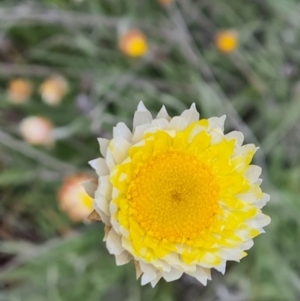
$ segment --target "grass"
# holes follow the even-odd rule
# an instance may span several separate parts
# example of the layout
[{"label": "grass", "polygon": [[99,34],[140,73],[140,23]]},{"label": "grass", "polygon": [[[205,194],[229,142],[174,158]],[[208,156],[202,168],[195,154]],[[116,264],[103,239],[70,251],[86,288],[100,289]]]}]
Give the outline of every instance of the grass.
[{"label": "grass", "polygon": [[[299,69],[300,56],[299,47],[300,7],[296,0],[240,1],[201,1],[179,0],[167,9],[160,7],[156,1],[83,0],[80,4],[70,0],[12,2],[7,0],[0,3],[0,247],[0,300],[9,301],[128,300],[183,300],[192,301],[225,300],[288,301],[299,300],[300,294],[299,224],[300,142],[299,128],[300,110]],[[225,277],[215,273],[211,282],[205,288],[186,277],[172,284],[161,282],[156,288],[142,287],[135,279],[132,265],[117,267],[101,241],[103,227],[97,224],[89,225],[74,224],[57,208],[56,192],[65,175],[76,170],[90,171],[86,163],[99,155],[96,136],[110,137],[111,129],[116,122],[123,121],[130,126],[134,110],[141,98],[153,113],[164,103],[173,115],[195,102],[202,117],[227,114],[226,130],[238,129],[244,133],[247,141],[262,146],[256,157],[256,163],[264,167],[264,190],[271,194],[272,200],[265,210],[273,219],[265,234],[256,239],[254,247],[240,264],[230,263]],[[6,100],[6,85],[11,78],[22,77],[31,80],[35,88],[52,73],[60,73],[68,79],[70,90],[60,107],[52,108],[41,102],[39,95],[35,92],[28,104],[23,106],[12,106]],[[52,149],[32,147],[23,142],[18,133],[18,123],[23,117],[35,114],[42,115],[52,120],[56,127],[63,128],[67,134]],[[150,51],[146,57],[139,59],[129,59],[117,50],[117,27],[127,22],[141,28],[149,39]],[[233,28],[239,31],[240,45],[237,51],[229,55],[222,55],[213,47],[213,35],[222,28]]]}]

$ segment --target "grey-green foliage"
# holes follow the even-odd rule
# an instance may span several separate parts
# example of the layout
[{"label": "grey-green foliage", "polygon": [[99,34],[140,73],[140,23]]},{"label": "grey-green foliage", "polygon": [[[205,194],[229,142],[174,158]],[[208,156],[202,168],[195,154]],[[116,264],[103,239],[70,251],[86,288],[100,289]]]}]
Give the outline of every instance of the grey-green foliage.
[{"label": "grey-green foliage", "polygon": [[[299,104],[299,17],[300,9],[297,0],[281,1],[204,1],[178,0],[170,9],[162,9],[155,0],[142,1],[94,0],[73,1],[53,0],[12,2],[8,0],[0,3],[0,239],[0,285],[0,301],[29,301],[126,300],[130,301],[147,300],[222,300],[289,301],[298,300],[300,295],[299,222],[300,165]],[[123,267],[116,267],[101,241],[103,234],[99,226],[79,226],[71,223],[66,215],[60,211],[56,201],[57,191],[65,175],[77,171],[89,171],[86,162],[100,155],[97,136],[111,137],[111,128],[117,121],[124,121],[129,127],[137,104],[141,99],[152,112],[157,112],[164,103],[172,116],[195,102],[202,116],[227,115],[226,130],[243,130],[247,142],[261,145],[255,162],[264,167],[263,189],[272,195],[266,211],[272,218],[272,224],[266,228],[266,233],[255,239],[255,244],[241,264],[231,263],[225,276],[214,274],[206,289],[187,278],[171,284],[162,282],[153,290],[149,285],[142,288],[135,278],[133,264]],[[45,116],[51,120],[62,135],[53,147],[46,148],[29,146],[21,140],[18,131],[18,123],[23,117],[36,114]],[[141,27],[149,40],[150,50],[146,58],[134,59],[125,57],[117,49],[118,28],[125,23]],[[39,84],[52,73],[60,73],[69,80],[69,92],[60,107],[50,107],[43,103],[37,92]],[[26,105],[13,107],[6,100],[6,84],[12,77],[24,77],[32,81],[35,91]],[[233,28],[239,32],[239,48],[231,55],[221,55],[213,45],[214,32],[224,28]]]},{"label": "grey-green foliage", "polygon": [[11,284],[13,289],[9,289],[0,293],[0,300],[10,301],[11,300],[47,300],[51,301],[68,300],[153,300],[157,297],[162,297],[162,300],[170,300],[166,295],[166,288],[147,288],[142,290],[139,283],[135,281],[135,277],[133,264],[127,267],[118,267],[115,265],[114,258],[108,254],[101,243],[100,237],[104,235],[101,228],[97,226],[90,226],[80,231],[73,231],[66,237],[52,239],[41,245],[36,245],[24,242],[9,242],[3,243],[0,247],[0,252],[14,254],[16,254],[16,260],[13,259],[0,275],[0,281]]}]

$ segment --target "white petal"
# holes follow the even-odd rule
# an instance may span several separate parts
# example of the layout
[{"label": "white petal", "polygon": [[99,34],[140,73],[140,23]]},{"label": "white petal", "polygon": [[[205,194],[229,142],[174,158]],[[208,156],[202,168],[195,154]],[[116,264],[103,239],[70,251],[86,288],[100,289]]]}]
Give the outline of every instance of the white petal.
[{"label": "white petal", "polygon": [[120,234],[126,238],[130,237],[129,236],[129,231],[122,226],[119,226],[119,230],[118,228]]},{"label": "white petal", "polygon": [[130,253],[134,252],[133,251],[132,249],[132,245],[131,243],[126,237],[122,236],[122,247]]},{"label": "white petal", "polygon": [[192,272],[185,272],[189,275],[194,277],[195,278],[205,286],[206,286],[208,278],[209,280],[210,278],[210,271],[211,270],[205,269],[209,271],[209,278],[207,274],[207,273],[202,267],[198,266],[197,265],[196,271]]},{"label": "white petal", "polygon": [[222,133],[224,130],[224,124],[226,117],[226,115],[224,115],[220,117],[212,117],[208,119],[209,127],[212,128],[217,128],[221,129]]},{"label": "white petal", "polygon": [[155,119],[151,122],[151,126],[153,126],[160,129],[164,129],[168,127],[169,123],[169,121],[163,118],[158,118],[160,119]]},{"label": "white petal", "polygon": [[168,282],[173,281],[178,279],[182,276],[183,272],[182,270],[177,270],[179,269],[172,268],[170,272],[160,271],[162,275],[163,278]]},{"label": "white petal", "polygon": [[107,237],[106,241],[106,245],[108,250],[110,254],[119,255],[124,251],[124,248],[122,246],[121,241],[121,237],[113,230],[115,229],[111,229]]},{"label": "white petal", "polygon": [[259,178],[255,181],[257,182],[252,183],[259,186],[260,186],[263,181],[261,178]]},{"label": "white petal", "polygon": [[132,138],[132,133],[125,123],[121,122],[120,121],[113,129],[113,136],[114,138],[121,137],[129,142],[131,142]]},{"label": "white petal", "polygon": [[260,234],[266,233],[264,229],[263,228],[259,228],[256,230],[258,230]]},{"label": "white petal", "polygon": [[253,247],[254,243],[252,239],[251,239],[247,241],[238,246],[240,249],[244,251],[244,250],[248,250]]},{"label": "white petal", "polygon": [[114,158],[115,163],[118,164],[125,160],[128,155],[128,150],[132,144],[128,142],[128,141],[121,137],[117,137],[117,138],[112,139],[109,145],[109,152],[110,150]]},{"label": "white petal", "polygon": [[106,156],[105,155],[105,160],[107,165],[111,172],[113,170],[116,164],[114,157],[112,153],[109,149],[107,149]]},{"label": "white petal", "polygon": [[243,133],[242,133],[238,131],[233,131],[225,135],[226,139],[229,141],[233,139],[236,140],[235,146],[240,147],[242,144],[244,140],[244,136]]},{"label": "white petal", "polygon": [[160,280],[162,276],[158,271],[157,276],[154,280],[151,281],[151,286],[154,287],[155,287],[159,280]]},{"label": "white petal", "polygon": [[157,276],[156,273],[153,277],[153,275],[146,274],[148,273],[143,273],[141,280],[141,285],[144,285],[150,282],[155,280]]},{"label": "white petal", "polygon": [[190,275],[199,276],[203,276],[207,277],[207,273],[202,267],[197,265],[196,268],[197,269],[193,272],[189,272],[188,274]]},{"label": "white petal", "polygon": [[253,205],[254,205],[259,209],[260,209],[266,205],[266,204],[270,199],[270,195],[265,193],[264,193],[261,199],[257,202],[253,203]]},{"label": "white petal", "polygon": [[244,229],[242,230],[235,230],[234,233],[235,234],[239,237],[244,241],[247,241],[252,238],[250,234],[250,230],[248,229]]},{"label": "white petal", "polygon": [[106,155],[106,153],[110,140],[103,138],[99,138],[97,139],[100,147],[100,151],[103,157],[107,156]]},{"label": "white petal", "polygon": [[[248,229],[240,230],[235,230],[234,233],[238,236],[245,242],[253,238],[253,236],[251,236],[251,230],[253,227],[254,226],[250,226]],[[259,233],[260,234],[265,233],[265,230],[262,228],[257,227],[256,229]],[[245,223],[248,224],[248,223],[249,222]]]},{"label": "white petal", "polygon": [[111,216],[115,214],[116,213],[118,209],[116,205],[113,201],[110,201],[109,206],[110,214]]},{"label": "white petal", "polygon": [[136,273],[136,279],[138,279],[142,274],[142,272],[140,266],[139,261],[134,260],[135,269]]},{"label": "white petal", "polygon": [[111,217],[110,222],[112,226],[116,232],[117,233],[120,235],[121,235],[120,228],[120,226],[117,220],[112,216]]},{"label": "white petal", "polygon": [[105,160],[102,158],[96,158],[98,159],[91,160],[88,162],[91,167],[95,170],[98,176],[108,175],[109,174],[109,170]]},{"label": "white petal", "polygon": [[225,248],[221,248],[220,247],[219,252],[222,258],[226,260],[230,260],[239,262],[241,258],[240,254],[241,254],[242,251],[239,249],[233,248],[235,249]]},{"label": "white petal", "polygon": [[168,120],[169,121],[171,119],[170,116],[169,116],[167,111],[164,105],[163,105],[158,114],[157,115],[157,119],[162,118],[164,118]]},{"label": "white petal", "polygon": [[172,118],[169,124],[168,129],[173,130],[181,131],[187,127],[188,123],[186,119],[182,117],[178,116]]},{"label": "white petal", "polygon": [[149,123],[150,124],[146,124],[140,125],[135,128],[132,140],[135,144],[136,143],[142,140],[144,135],[146,131],[147,130],[153,126]]},{"label": "white petal", "polygon": [[138,103],[137,110],[138,111],[149,111],[144,104],[143,101],[141,101]]},{"label": "white petal", "polygon": [[154,133],[160,130],[161,130],[161,128],[157,126],[152,126],[146,130],[146,133]]},{"label": "white petal", "polygon": [[156,279],[157,277],[157,272],[155,268],[151,265],[141,261],[139,262],[140,266],[140,267],[143,273],[141,281],[141,284],[144,285]]},{"label": "white petal", "polygon": [[214,267],[213,261],[214,262],[216,258],[217,257],[219,256],[219,254],[214,254],[214,252],[208,252],[210,251],[206,252],[201,261],[201,266],[206,268],[210,268]]},{"label": "white petal", "polygon": [[196,272],[196,265],[190,264],[185,264],[181,259],[178,253],[172,252],[163,257],[163,261],[164,259],[169,265],[181,270],[194,272],[195,270]]},{"label": "white petal", "polygon": [[105,242],[107,239],[107,237],[110,231],[111,227],[112,226],[109,226],[105,225],[104,230],[104,236],[103,241]]},{"label": "white petal", "polygon": [[235,197],[246,202],[253,203],[254,203],[260,200],[263,195],[259,186],[253,185],[251,185],[249,190],[246,192],[235,194]]},{"label": "white petal", "polygon": [[92,198],[94,198],[94,195],[97,188],[97,183],[93,180],[89,180],[87,181],[81,183],[81,184],[84,188],[87,194]]},{"label": "white petal", "polygon": [[123,251],[120,255],[116,255],[115,258],[116,258],[116,262],[117,266],[123,265],[129,262],[132,258],[132,257],[127,251]]},{"label": "white petal", "polygon": [[198,121],[200,116],[199,112],[196,109],[195,104],[192,104],[190,109],[189,110],[185,110],[180,116],[186,119],[188,125],[192,123],[193,122]]},{"label": "white petal", "polygon": [[260,213],[252,219],[246,222],[249,226],[257,228],[261,228],[266,226],[271,222],[271,218],[268,216],[264,214]]},{"label": "white petal", "polygon": [[138,104],[138,107],[136,113],[135,111],[133,122],[133,128],[134,130],[137,126],[150,123],[152,120],[153,119],[151,114],[150,112],[145,106],[142,101]]},{"label": "white petal", "polygon": [[235,148],[235,149],[231,157],[232,158],[239,157],[237,156],[242,156],[246,154],[251,151],[252,152],[255,154],[255,152],[259,149],[253,144],[245,144],[238,148]]},{"label": "white petal", "polygon": [[226,266],[226,261],[222,261],[220,265],[216,267],[214,267],[216,270],[220,272],[224,275],[225,274]]},{"label": "white petal", "polygon": [[219,131],[221,130],[214,130],[216,129],[209,131],[209,133],[211,137],[211,145],[217,144],[224,140],[224,136],[223,132]]},{"label": "white petal", "polygon": [[100,185],[98,187],[98,192],[108,200],[112,199],[111,198],[112,190],[112,185],[110,181],[110,177],[109,175],[107,176],[102,176],[99,178],[100,182]]},{"label": "white petal", "polygon": [[94,208],[100,216],[102,221],[103,221],[104,224],[109,226],[111,225],[110,221],[110,217],[103,212],[98,206],[96,201],[94,200],[93,206]]},{"label": "white petal", "polygon": [[234,166],[234,170],[238,172],[243,172],[246,166],[246,163],[245,158],[250,155],[249,154],[253,153],[253,155],[254,155],[258,148],[256,148],[254,144],[249,144],[245,145],[241,146],[243,147],[235,148],[233,154],[231,155],[231,159],[236,159],[239,163]]},{"label": "white petal", "polygon": [[244,175],[245,178],[251,183],[255,183],[258,179],[261,174],[262,170],[262,168],[258,166],[254,165],[250,165],[247,169]]},{"label": "white petal", "polygon": [[171,270],[171,267],[169,263],[168,263],[164,260],[157,260],[152,262],[153,266],[155,266],[156,269],[161,270],[168,272],[172,271]]},{"label": "white petal", "polygon": [[104,196],[100,194],[98,190],[95,193],[95,200],[94,198],[95,203],[100,210],[104,212],[107,216],[110,216],[109,207],[109,202]]},{"label": "white petal", "polygon": [[[212,279],[211,276],[211,269],[207,268],[205,268],[199,267],[200,268],[202,268],[206,274],[209,281],[210,280]],[[197,267],[198,268],[198,265]]]}]

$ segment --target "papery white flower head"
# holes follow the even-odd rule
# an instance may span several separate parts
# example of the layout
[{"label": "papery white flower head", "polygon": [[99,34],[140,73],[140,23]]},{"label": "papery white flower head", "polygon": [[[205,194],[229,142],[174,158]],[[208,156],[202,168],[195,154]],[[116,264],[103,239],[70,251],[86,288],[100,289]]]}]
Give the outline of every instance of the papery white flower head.
[{"label": "papery white flower head", "polygon": [[53,75],[50,77],[42,83],[39,89],[43,102],[51,106],[58,106],[61,102],[63,98],[68,91],[68,84],[66,80],[63,76],[59,75]]},{"label": "papery white flower head", "polygon": [[53,126],[52,122],[48,119],[44,117],[38,116],[28,116],[22,120],[19,127],[21,136],[22,136],[24,140],[30,144],[35,145],[42,145],[47,146],[52,145],[54,141],[53,132]]},{"label": "papery white flower head", "polygon": [[137,275],[141,277],[142,285],[150,282],[153,287],[162,278],[169,282],[178,279],[185,273],[194,277],[204,285],[211,276],[212,267],[224,274],[227,260],[239,261],[246,255],[245,251],[252,247],[254,237],[264,232],[263,227],[270,223],[270,218],[261,212],[261,208],[269,201],[269,196],[261,191],[260,166],[249,165],[257,148],[252,144],[243,145],[243,133],[234,131],[224,135],[224,126],[225,116],[199,120],[199,115],[194,104],[180,115],[170,118],[164,105],[154,119],[142,102],[140,102],[134,116],[132,132],[124,123],[119,123],[114,127],[112,140],[99,138],[100,150],[103,157],[94,160],[89,163],[95,170],[99,178],[98,186],[86,182],[85,187],[94,199],[94,207],[93,218],[101,219],[105,225],[105,240],[108,251],[115,256],[117,265],[122,265],[134,259]]}]

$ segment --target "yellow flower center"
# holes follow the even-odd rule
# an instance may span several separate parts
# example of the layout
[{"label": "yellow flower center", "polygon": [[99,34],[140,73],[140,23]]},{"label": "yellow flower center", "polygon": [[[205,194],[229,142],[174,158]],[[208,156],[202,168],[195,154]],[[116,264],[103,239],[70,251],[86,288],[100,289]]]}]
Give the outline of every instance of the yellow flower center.
[{"label": "yellow flower center", "polygon": [[229,53],[233,51],[237,48],[238,40],[236,32],[232,31],[224,31],[226,32],[221,32],[217,34],[215,42],[216,46],[220,52]]},{"label": "yellow flower center", "polygon": [[132,56],[140,56],[144,54],[147,50],[147,46],[146,42],[144,38],[140,36],[135,36],[137,37],[132,37],[128,43],[128,54]]},{"label": "yellow flower center", "polygon": [[209,166],[199,160],[193,155],[184,152],[179,150],[168,150],[157,155],[150,157],[137,171],[128,191],[127,198],[129,201],[129,211],[134,219],[139,223],[147,234],[160,240],[166,240],[170,242],[185,242],[198,236],[210,226],[214,219],[218,208],[217,202],[219,195],[219,188],[216,182]]}]

